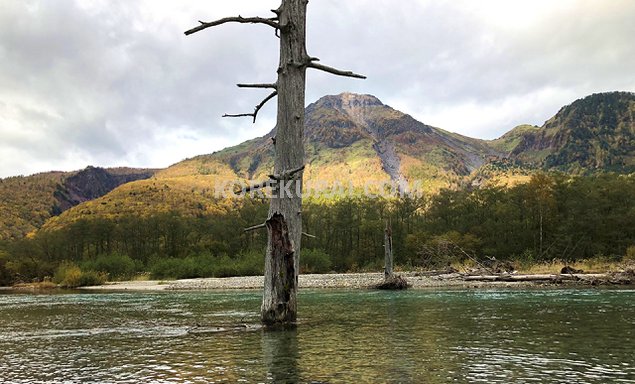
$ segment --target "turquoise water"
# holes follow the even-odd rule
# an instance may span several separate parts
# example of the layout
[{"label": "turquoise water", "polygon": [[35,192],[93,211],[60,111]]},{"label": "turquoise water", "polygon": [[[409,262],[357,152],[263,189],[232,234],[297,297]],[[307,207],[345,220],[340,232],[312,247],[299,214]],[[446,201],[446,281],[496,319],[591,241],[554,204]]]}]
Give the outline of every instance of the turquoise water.
[{"label": "turquoise water", "polygon": [[406,383],[635,383],[635,290],[505,290],[413,290],[404,292],[307,290],[300,293],[299,326],[293,331],[263,331],[257,327],[260,296],[259,291],[202,292],[23,294],[0,294],[0,381],[15,383],[51,382],[156,383],[234,382],[255,383],[360,383],[367,382]]}]

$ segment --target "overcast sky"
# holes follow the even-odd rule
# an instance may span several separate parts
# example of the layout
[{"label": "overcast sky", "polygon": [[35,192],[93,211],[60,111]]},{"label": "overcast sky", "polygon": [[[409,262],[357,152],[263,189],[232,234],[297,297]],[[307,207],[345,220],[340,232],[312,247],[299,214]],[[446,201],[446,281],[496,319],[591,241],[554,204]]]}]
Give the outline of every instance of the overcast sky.
[{"label": "overcast sky", "polygon": [[[138,0],[0,0],[0,177],[46,171],[81,169],[88,165],[107,166],[164,167],[188,157],[211,152],[267,133],[275,124],[275,102],[271,102],[259,113],[259,120],[221,118],[223,113],[251,112],[268,91],[235,88],[237,82],[274,82],[278,56],[277,40],[269,26],[228,24],[185,37],[183,32],[202,20],[209,21],[227,16],[271,16],[270,9],[278,7],[279,0],[181,1]],[[312,71],[308,75],[306,102],[310,103],[322,96],[347,91],[370,94],[425,123],[473,137],[492,139],[521,123],[541,125],[562,106],[592,93],[616,90],[635,91],[635,1],[627,0],[478,0],[402,0],[311,0],[308,6],[308,52],[324,64],[368,75],[368,80],[341,78]]]}]

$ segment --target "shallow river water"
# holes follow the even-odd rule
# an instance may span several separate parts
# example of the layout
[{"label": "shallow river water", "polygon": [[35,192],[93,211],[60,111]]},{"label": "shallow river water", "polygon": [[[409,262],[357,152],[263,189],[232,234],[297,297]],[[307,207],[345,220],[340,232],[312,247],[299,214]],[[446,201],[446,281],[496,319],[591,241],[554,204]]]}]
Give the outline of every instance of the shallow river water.
[{"label": "shallow river water", "polygon": [[192,383],[196,382],[259,383],[574,383],[635,383],[635,290],[581,289],[488,289],[484,290],[413,290],[401,292],[326,290],[303,290],[299,297],[299,324],[295,330],[263,331],[257,327],[261,293],[257,291],[84,293],[44,294],[0,293],[0,382],[21,383],[55,382],[80,383]]}]

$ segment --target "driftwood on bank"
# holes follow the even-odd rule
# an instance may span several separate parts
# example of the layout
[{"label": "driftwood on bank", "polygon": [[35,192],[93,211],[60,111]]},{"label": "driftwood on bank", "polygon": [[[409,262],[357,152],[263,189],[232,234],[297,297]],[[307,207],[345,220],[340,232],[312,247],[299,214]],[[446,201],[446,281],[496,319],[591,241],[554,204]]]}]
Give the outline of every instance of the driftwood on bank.
[{"label": "driftwood on bank", "polygon": [[626,271],[624,272],[585,274],[581,273],[569,274],[543,274],[521,275],[510,274],[490,275],[467,275],[462,277],[464,281],[495,282],[524,282],[547,283],[578,282],[582,284],[595,285],[602,285],[606,284],[619,285],[633,284],[635,281],[635,273]]}]

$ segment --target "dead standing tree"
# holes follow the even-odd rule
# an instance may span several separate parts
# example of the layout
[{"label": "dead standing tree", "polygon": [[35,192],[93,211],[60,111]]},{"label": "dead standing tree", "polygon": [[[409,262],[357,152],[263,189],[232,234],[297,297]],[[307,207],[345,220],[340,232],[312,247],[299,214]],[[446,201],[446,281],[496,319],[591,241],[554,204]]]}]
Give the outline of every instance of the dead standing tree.
[{"label": "dead standing tree", "polygon": [[392,225],[386,220],[386,227],[384,231],[384,250],[385,256],[384,279],[381,283],[375,285],[374,287],[378,289],[393,290],[407,289],[410,286],[406,279],[399,275],[395,275],[393,271],[393,252],[392,229]]},{"label": "dead standing tree", "polygon": [[386,221],[386,227],[384,233],[385,266],[384,271],[384,280],[392,279],[393,275],[393,257],[392,234],[392,228]]},{"label": "dead standing tree", "polygon": [[280,52],[277,81],[270,84],[238,84],[239,87],[254,88],[268,88],[274,90],[255,109],[253,113],[233,115],[223,115],[228,117],[251,116],[255,122],[258,113],[265,103],[274,97],[278,96],[277,115],[274,144],[275,148],[274,172],[266,182],[255,184],[254,188],[270,186],[272,190],[268,217],[265,223],[250,228],[254,229],[266,227],[268,231],[268,244],[265,259],[264,291],[261,312],[261,320],[265,325],[290,324],[296,322],[297,306],[296,300],[302,231],[301,208],[302,198],[301,194],[304,165],[304,152],[303,141],[306,68],[313,68],[337,75],[364,79],[365,77],[349,71],[344,71],[320,64],[317,58],[309,56],[306,51],[306,14],[307,0],[282,0],[280,7],[272,12],[276,15],[270,18],[254,17],[229,17],[210,22],[200,22],[200,25],[184,33],[189,35],[205,29],[227,23],[245,23],[262,24],[272,27],[280,41]]}]

